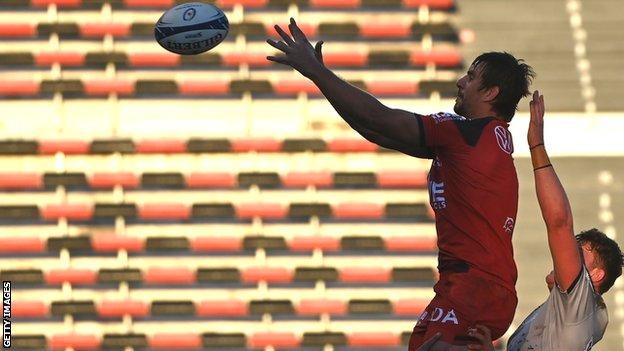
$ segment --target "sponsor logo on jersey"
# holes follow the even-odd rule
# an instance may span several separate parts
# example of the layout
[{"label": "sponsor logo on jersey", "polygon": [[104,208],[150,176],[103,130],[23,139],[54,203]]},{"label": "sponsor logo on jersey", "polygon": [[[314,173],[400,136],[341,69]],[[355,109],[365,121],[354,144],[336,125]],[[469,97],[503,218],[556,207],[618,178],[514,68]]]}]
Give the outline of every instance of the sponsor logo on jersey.
[{"label": "sponsor logo on jersey", "polygon": [[514,219],[510,217],[507,217],[503,226],[504,231],[511,234],[513,231],[515,223]]},{"label": "sponsor logo on jersey", "polygon": [[505,128],[501,126],[496,126],[494,129],[496,139],[499,146],[505,153],[510,154],[513,152],[513,143],[511,133]]},{"label": "sponsor logo on jersey", "polygon": [[434,120],[436,124],[439,123],[450,120],[463,120],[466,118],[465,117],[458,115],[450,113],[442,112],[441,112],[431,115],[431,116]]},{"label": "sponsor logo on jersey", "polygon": [[444,194],[444,182],[436,182],[432,180],[429,180],[428,189],[429,190],[430,202],[433,209],[438,210],[446,208],[447,204]]},{"label": "sponsor logo on jersey", "polygon": [[453,308],[447,311],[439,307],[435,307],[430,311],[424,311],[420,316],[417,324],[419,324],[426,321],[433,322],[448,323],[452,323],[458,325],[459,323],[458,318]]}]

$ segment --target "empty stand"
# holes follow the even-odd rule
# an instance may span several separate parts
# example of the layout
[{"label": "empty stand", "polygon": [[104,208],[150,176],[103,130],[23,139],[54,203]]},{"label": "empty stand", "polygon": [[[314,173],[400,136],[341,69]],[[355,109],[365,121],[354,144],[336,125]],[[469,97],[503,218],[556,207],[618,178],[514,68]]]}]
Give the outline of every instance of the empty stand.
[{"label": "empty stand", "polygon": [[325,40],[324,62],[348,82],[395,105],[441,105],[436,99],[456,93],[455,78],[462,66],[454,1],[428,0],[216,0],[230,19],[230,34],[219,47],[201,55],[181,56],[166,52],[153,41],[153,24],[161,12],[181,2],[176,0],[4,0],[6,23],[0,26],[0,64],[7,75],[0,82],[0,104],[6,112],[1,120],[0,161],[6,172],[0,174],[0,278],[14,282],[13,314],[19,324],[12,337],[16,349],[86,350],[91,349],[307,349],[332,348],[350,350],[369,348],[399,349],[429,299],[435,278],[436,244],[426,194],[426,164],[380,147],[349,131],[311,81],[265,58],[274,52],[264,41],[276,36],[275,23],[285,28],[288,17],[294,15],[311,41]]}]

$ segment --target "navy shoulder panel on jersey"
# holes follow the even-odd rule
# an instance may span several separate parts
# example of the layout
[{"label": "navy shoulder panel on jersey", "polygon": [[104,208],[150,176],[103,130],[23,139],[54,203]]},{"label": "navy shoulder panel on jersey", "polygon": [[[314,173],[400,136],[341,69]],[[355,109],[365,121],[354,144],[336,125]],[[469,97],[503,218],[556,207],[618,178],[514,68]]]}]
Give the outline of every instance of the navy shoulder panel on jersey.
[{"label": "navy shoulder panel on jersey", "polygon": [[453,120],[463,138],[466,143],[472,147],[476,146],[484,129],[490,122],[495,119],[492,117],[488,117],[471,120],[466,119],[464,120]]}]

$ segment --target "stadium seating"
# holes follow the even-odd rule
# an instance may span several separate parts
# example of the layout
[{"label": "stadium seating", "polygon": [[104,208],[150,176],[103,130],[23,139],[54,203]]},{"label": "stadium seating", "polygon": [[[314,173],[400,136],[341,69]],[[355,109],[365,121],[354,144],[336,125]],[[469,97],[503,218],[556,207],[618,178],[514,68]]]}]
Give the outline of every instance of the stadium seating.
[{"label": "stadium seating", "polygon": [[402,350],[413,326],[433,294],[432,287],[437,278],[435,229],[426,189],[428,161],[413,159],[363,140],[339,120],[316,86],[283,66],[265,60],[272,51],[264,41],[293,14],[311,41],[325,40],[324,61],[349,82],[395,105],[436,107],[456,93],[455,79],[463,67],[454,0],[219,0],[214,3],[225,10],[231,25],[227,39],[211,52],[194,56],[177,56],[164,51],[153,41],[153,24],[163,11],[181,0],[0,0],[5,11],[0,15],[0,106],[4,110],[0,123],[0,278],[13,282],[13,348],[37,350],[156,349],[281,349]]}]

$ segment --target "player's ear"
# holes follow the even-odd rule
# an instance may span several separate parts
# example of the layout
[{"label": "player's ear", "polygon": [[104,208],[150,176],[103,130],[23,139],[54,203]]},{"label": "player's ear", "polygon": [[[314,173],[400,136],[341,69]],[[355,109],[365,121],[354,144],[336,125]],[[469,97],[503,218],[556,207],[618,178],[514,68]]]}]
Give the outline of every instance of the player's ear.
[{"label": "player's ear", "polygon": [[593,283],[601,283],[605,276],[605,270],[599,267],[595,267],[588,273],[590,273],[590,277]]},{"label": "player's ear", "polygon": [[484,93],[483,98],[485,102],[491,102],[495,100],[498,95],[501,89],[497,86],[493,86],[484,90]]}]

